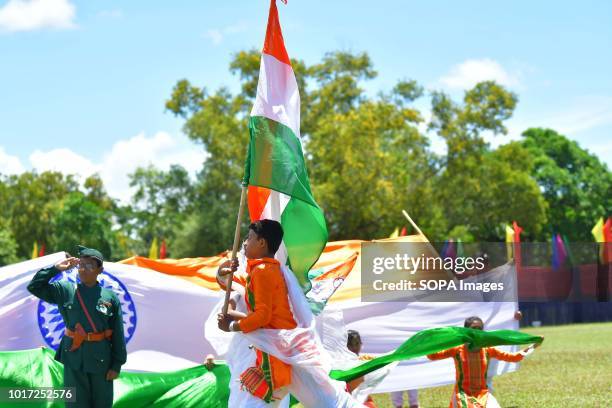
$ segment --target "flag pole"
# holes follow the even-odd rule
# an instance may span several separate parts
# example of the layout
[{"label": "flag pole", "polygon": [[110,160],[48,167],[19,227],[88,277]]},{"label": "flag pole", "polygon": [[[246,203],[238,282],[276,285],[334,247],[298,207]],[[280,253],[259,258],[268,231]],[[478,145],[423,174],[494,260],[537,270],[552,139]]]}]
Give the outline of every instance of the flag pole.
[{"label": "flag pole", "polygon": [[[433,246],[430,241],[426,236],[420,229],[405,210],[403,209],[402,208],[402,212],[405,217],[420,236],[424,237],[430,250],[431,250],[433,254],[439,256],[438,252],[437,251]],[[446,270],[445,271],[447,275],[448,275],[450,279],[455,280],[456,280],[456,277]]]},{"label": "flag pole", "polygon": [[405,217],[410,223],[413,227],[418,233],[420,235],[425,238],[430,248],[433,252],[434,254],[438,254],[436,249],[433,246],[429,240],[416,224],[405,210],[402,209],[402,212]]},{"label": "flag pole", "polygon": [[414,222],[405,210],[402,209],[402,212],[405,217],[410,223],[417,232],[424,237],[429,241],[427,238],[420,229]]},{"label": "flag pole", "polygon": [[429,247],[433,252],[435,254],[439,255],[429,240],[416,224],[405,210],[402,209],[402,212],[405,217],[410,223],[413,227],[418,233],[420,235],[425,238],[427,242]]},{"label": "flag pole", "polygon": [[[247,193],[247,186],[243,184],[241,191],[240,205],[239,206],[236,224],[234,239],[232,250],[231,260],[235,259],[237,254],[240,243],[240,230],[241,222],[243,217],[245,204]],[[228,279],[226,285],[226,291],[225,298],[222,310],[222,314],[227,314],[231,292],[231,288],[233,279],[233,271],[228,275]]]}]

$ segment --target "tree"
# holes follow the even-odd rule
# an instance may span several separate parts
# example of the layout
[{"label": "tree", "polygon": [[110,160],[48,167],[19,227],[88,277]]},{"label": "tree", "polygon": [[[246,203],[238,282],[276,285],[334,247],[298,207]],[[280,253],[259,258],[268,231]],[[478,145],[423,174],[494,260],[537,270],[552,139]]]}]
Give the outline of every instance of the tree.
[{"label": "tree", "polygon": [[540,232],[546,221],[545,212],[546,204],[535,182],[529,175],[529,170],[515,166],[509,155],[492,151],[482,136],[483,132],[488,131],[494,134],[503,134],[507,132],[503,122],[511,116],[517,101],[517,96],[492,81],[486,81],[465,92],[462,105],[452,101],[449,96],[441,92],[434,92],[432,98],[432,120],[429,127],[445,140],[447,145],[447,155],[443,159],[442,171],[436,184],[439,202],[444,206],[444,213],[450,227],[462,225],[467,228],[469,233],[481,240],[497,240],[502,238],[498,225],[516,220],[528,231],[536,234]]},{"label": "tree", "polygon": [[66,176],[58,172],[44,172],[39,174],[35,172],[26,172],[19,175],[12,175],[4,179],[5,189],[4,198],[0,197],[4,201],[0,203],[5,211],[9,226],[17,246],[17,256],[27,259],[31,256],[33,242],[49,243],[52,233],[51,223],[56,207],[56,202],[72,192],[78,191],[78,184],[74,177],[70,175]]},{"label": "tree", "polygon": [[138,168],[130,177],[130,186],[137,188],[132,198],[132,206],[130,214],[136,221],[135,229],[142,242],[146,245],[150,245],[154,238],[165,239],[171,242],[174,237],[177,226],[182,224],[190,210],[195,204],[195,189],[186,170],[181,165],[172,165],[168,171],[162,171],[152,166],[145,168]]},{"label": "tree", "polygon": [[112,210],[116,205],[113,199],[109,197],[104,187],[103,181],[98,174],[94,174],[85,179],[83,185],[86,195],[87,199],[91,202],[96,204],[100,207],[106,210]]},{"label": "tree", "polygon": [[1,218],[0,219],[0,266],[2,266],[14,263],[18,261],[17,252],[17,244],[14,239],[12,232],[9,227],[7,221]]},{"label": "tree", "polygon": [[608,216],[612,211],[612,173],[596,156],[583,149],[575,142],[551,129],[531,128],[523,133],[522,145],[533,157],[533,164],[530,169],[530,174],[535,178],[548,204],[547,213],[549,228],[538,237],[543,240],[548,240],[552,232],[564,234],[572,241],[592,241],[591,228],[598,218]]},{"label": "tree", "polygon": [[50,224],[53,229],[50,247],[54,250],[59,251],[64,250],[75,255],[76,245],[83,245],[100,250],[106,259],[115,259],[112,252],[114,236],[112,228],[110,213],[91,201],[81,192],[72,192],[63,199],[55,204],[57,208]]},{"label": "tree", "polygon": [[[416,128],[422,119],[418,112],[408,105],[422,94],[422,90],[414,81],[400,81],[390,94],[370,99],[360,87],[360,81],[374,78],[376,74],[367,55],[338,52],[325,55],[321,63],[309,66],[298,60],[291,60],[301,92],[302,110],[302,140],[315,197],[325,212],[330,232],[330,239],[355,238],[376,238],[388,235],[391,228],[402,222],[401,209],[406,208],[425,224],[442,229],[441,212],[432,201],[434,191],[431,181],[433,156],[427,152],[427,140]],[[165,107],[185,120],[184,131],[191,139],[201,143],[209,155],[200,176],[197,195],[200,206],[192,213],[181,227],[177,237],[184,251],[191,254],[214,253],[231,245],[248,138],[247,117],[253,102],[258,78],[260,54],[256,51],[244,51],[235,55],[229,68],[242,79],[242,92],[233,96],[225,87],[212,94],[183,80],[177,83]]]}]

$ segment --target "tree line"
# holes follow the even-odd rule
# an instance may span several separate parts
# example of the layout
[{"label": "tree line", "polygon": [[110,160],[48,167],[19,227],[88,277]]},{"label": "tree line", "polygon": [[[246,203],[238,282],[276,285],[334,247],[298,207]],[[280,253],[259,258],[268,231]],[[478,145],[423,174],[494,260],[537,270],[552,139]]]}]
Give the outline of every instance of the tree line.
[{"label": "tree line", "polygon": [[[427,91],[414,80],[399,80],[392,89],[373,96],[364,91],[364,84],[378,75],[367,53],[334,52],[326,54],[319,63],[308,65],[302,60],[291,60],[301,92],[301,134],[313,192],[326,217],[331,240],[381,238],[405,223],[400,210],[406,209],[432,242],[450,238],[466,241],[503,241],[505,224],[515,220],[525,229],[525,240],[547,241],[552,232],[564,234],[571,241],[591,241],[590,231],[596,219],[610,214],[612,207],[612,172],[593,154],[553,129],[527,128],[520,139],[494,148],[485,140],[485,134],[504,135],[519,98],[515,93],[492,81],[481,82],[464,92],[462,100],[454,100],[443,91]],[[239,92],[233,93],[225,86],[213,91],[184,79],[177,82],[164,106],[169,112],[184,120],[184,133],[208,155],[194,179],[178,164],[165,171],[152,167],[140,168],[129,176],[134,193],[129,204],[121,203],[109,196],[99,176],[94,175],[80,183],[77,176],[52,172],[0,175],[0,265],[31,257],[33,242],[44,245],[47,253],[70,249],[80,242],[100,249],[110,259],[121,259],[136,254],[145,255],[154,238],[167,241],[169,257],[207,256],[218,253],[231,245],[248,137],[247,120],[257,88],[260,52],[252,50],[235,53],[229,67],[242,84]],[[428,134],[438,135],[447,146],[444,155],[433,151]],[[426,97],[432,106],[430,119],[415,107],[415,101]]]}]

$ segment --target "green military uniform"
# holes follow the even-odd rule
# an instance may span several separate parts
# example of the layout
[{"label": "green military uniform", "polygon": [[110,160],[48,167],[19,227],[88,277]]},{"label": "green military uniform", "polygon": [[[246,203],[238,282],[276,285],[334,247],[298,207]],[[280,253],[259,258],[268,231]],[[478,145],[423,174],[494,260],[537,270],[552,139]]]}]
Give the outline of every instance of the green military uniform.
[{"label": "green military uniform", "polygon": [[[66,403],[66,407],[85,407],[106,408],[112,406],[113,396],[113,381],[106,381],[106,375],[109,369],[119,373],[122,365],[126,362],[126,348],[120,302],[115,293],[97,284],[91,288],[82,283],[78,285],[78,290],[98,333],[111,330],[113,334],[99,341],[83,341],[78,349],[71,351],[74,339],[67,335],[63,336],[55,357],[59,361],[64,364],[64,386],[76,388],[76,403]],[[86,315],[76,294],[77,285],[67,281],[57,281],[52,283],[48,282],[61,271],[54,266],[37,272],[28,286],[28,290],[37,297],[49,303],[57,304],[66,328],[74,333],[79,322],[86,333],[94,333],[95,331]],[[99,252],[81,247],[80,256],[86,256],[93,251],[101,257]]]}]

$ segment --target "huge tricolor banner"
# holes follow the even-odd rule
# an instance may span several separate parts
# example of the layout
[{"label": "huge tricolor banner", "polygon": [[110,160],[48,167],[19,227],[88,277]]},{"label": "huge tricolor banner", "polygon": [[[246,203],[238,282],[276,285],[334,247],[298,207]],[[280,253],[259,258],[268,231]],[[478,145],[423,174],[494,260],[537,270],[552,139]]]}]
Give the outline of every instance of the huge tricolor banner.
[{"label": "huge tricolor banner", "polygon": [[289,265],[306,293],[311,287],[307,274],[319,257],[325,246],[328,236],[324,217],[312,194],[300,141],[300,98],[297,82],[285,47],[275,1],[271,0],[266,35],[261,59],[259,80],[256,97],[249,120],[250,141],[245,167],[244,185],[249,185],[248,196],[249,213],[252,221],[265,218],[278,220],[282,225],[284,232],[283,244],[276,256],[280,261]]},{"label": "huge tricolor banner", "polygon": [[[128,360],[124,369],[154,372],[185,369],[200,363],[208,353],[214,353],[204,328],[205,321],[223,295],[215,280],[216,268],[227,258],[221,255],[203,258],[151,260],[146,258],[133,258],[123,261],[131,265],[105,262],[104,285],[118,291],[123,306],[128,354]],[[423,329],[447,326],[462,326],[465,316],[476,315],[482,317],[488,330],[505,329],[518,329],[518,322],[513,318],[518,304],[510,302],[471,302],[455,303],[415,302],[411,303],[397,302],[361,303],[361,290],[360,246],[363,240],[329,242],[313,270],[313,294],[322,305],[331,295],[327,308],[339,310],[347,328],[358,330],[364,342],[364,352],[372,354],[387,353],[398,348],[404,341]],[[13,351],[31,349],[43,346],[51,348],[58,342],[61,335],[57,311],[27,292],[26,286],[38,269],[52,265],[65,257],[64,253],[59,253],[0,268],[0,351]],[[454,381],[453,364],[451,360],[431,362],[421,358],[404,361],[390,373],[375,391],[383,392],[448,384]],[[500,362],[491,373],[499,374],[516,369],[516,364]],[[408,236],[386,242],[404,242],[424,239],[417,236]],[[76,271],[71,271],[65,278],[74,278]]]}]

